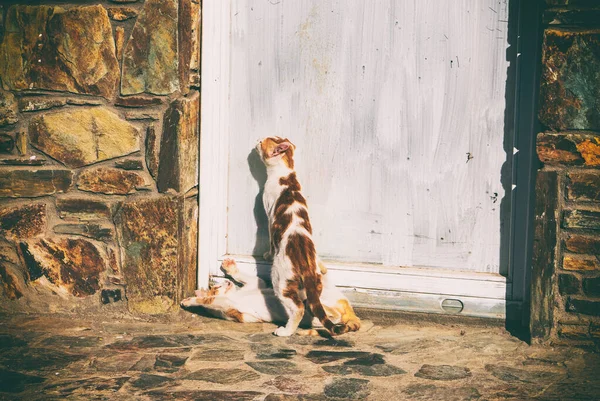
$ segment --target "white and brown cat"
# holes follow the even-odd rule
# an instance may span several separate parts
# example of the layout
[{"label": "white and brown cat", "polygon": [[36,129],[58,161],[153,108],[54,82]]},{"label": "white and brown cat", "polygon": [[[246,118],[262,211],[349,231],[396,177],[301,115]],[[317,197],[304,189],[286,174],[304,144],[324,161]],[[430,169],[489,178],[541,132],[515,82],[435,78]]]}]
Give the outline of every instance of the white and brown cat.
[{"label": "white and brown cat", "polygon": [[256,149],[266,167],[267,177],[263,193],[263,203],[269,221],[270,251],[268,256],[273,258],[271,277],[274,292],[282,304],[289,318],[286,325],[275,330],[274,334],[280,336],[290,336],[295,332],[304,315],[305,302],[310,311],[333,336],[349,331],[348,325],[342,321],[336,324],[328,317],[320,299],[323,289],[323,277],[312,237],[312,227],[309,219],[307,204],[301,190],[294,167],[294,156],[295,146],[287,139],[276,137],[268,137],[263,139],[256,145]]},{"label": "white and brown cat", "polygon": [[[240,288],[230,280],[226,280],[219,284],[213,286],[208,290],[197,290],[195,296],[183,300],[181,305],[187,308],[200,310],[204,314],[236,322],[263,322],[286,323],[290,317],[276,295],[272,287],[268,286],[261,278],[241,273],[233,259],[225,259],[222,264],[222,269],[226,275],[241,286]],[[355,314],[348,300],[325,275],[322,280],[323,288],[320,299],[329,319],[337,323],[342,323],[351,331],[357,331],[360,327],[360,320]],[[319,321],[314,319],[310,313],[305,313],[302,322],[302,327],[319,327]],[[300,333],[306,335],[320,335],[319,330],[308,330]]]}]

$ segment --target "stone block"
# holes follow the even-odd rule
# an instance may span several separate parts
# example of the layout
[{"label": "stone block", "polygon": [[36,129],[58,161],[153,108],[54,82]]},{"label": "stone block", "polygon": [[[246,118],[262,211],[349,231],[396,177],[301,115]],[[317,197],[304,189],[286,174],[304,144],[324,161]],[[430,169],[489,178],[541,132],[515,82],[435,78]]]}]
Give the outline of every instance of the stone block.
[{"label": "stone block", "polygon": [[121,95],[129,95],[143,93],[150,93],[158,95],[167,95],[180,89],[179,81],[178,38],[178,0],[146,0],[142,10],[136,21],[129,40],[124,50],[121,83]]},{"label": "stone block", "polygon": [[597,104],[597,100],[600,96],[600,30],[576,30],[564,28],[545,29],[542,53],[542,74],[540,88],[539,118],[542,123],[555,131],[571,129],[585,129],[596,130],[600,129],[600,109]]},{"label": "stone block", "polygon": [[572,172],[567,175],[568,179],[567,186],[567,197],[569,200],[580,201],[600,201],[600,172]]},{"label": "stone block", "polygon": [[178,63],[180,90],[183,95],[189,93],[190,68],[193,49],[194,19],[194,15],[193,14],[197,9],[191,0],[178,0]]},{"label": "stone block", "polygon": [[[77,168],[101,161],[130,154],[140,150],[138,129],[103,106],[85,109],[78,109],[46,114],[32,119],[29,125],[29,134],[33,146],[71,168]],[[70,127],[66,131],[65,127]]]},{"label": "stone block", "polygon": [[560,338],[567,340],[574,340],[579,341],[584,340],[589,340],[589,325],[581,325],[567,324],[559,323],[558,326],[557,333]]},{"label": "stone block", "polygon": [[120,160],[116,162],[115,163],[115,167],[125,170],[143,170],[143,163],[141,160],[135,159],[128,159],[124,160]]},{"label": "stone block", "polygon": [[596,9],[573,9],[551,8],[544,11],[543,18],[543,23],[551,25],[597,25],[597,23],[600,19],[600,8]]},{"label": "stone block", "polygon": [[106,11],[101,5],[64,9],[60,7],[15,5],[8,8],[6,15],[6,25],[4,39],[0,47],[0,73],[4,89],[17,90],[41,89],[98,95],[108,98],[113,98],[119,76],[119,69],[115,53],[115,48],[111,25]]},{"label": "stone block", "polygon": [[571,274],[559,274],[558,279],[559,291],[561,295],[570,295],[579,293],[581,285],[579,278]]},{"label": "stone block", "polygon": [[125,32],[123,27],[120,26],[115,28],[115,40],[116,54],[117,58],[121,63],[123,52],[123,50],[125,42]]},{"label": "stone block", "polygon": [[168,197],[162,197],[125,202],[122,206],[115,217],[119,241],[122,251],[122,270],[127,286],[128,307],[134,312],[151,313],[163,313],[176,306],[179,300],[177,296],[179,242],[180,204],[178,200]]},{"label": "stone block", "polygon": [[15,146],[15,142],[12,136],[7,134],[0,134],[0,153],[7,154],[11,154]]},{"label": "stone block", "polygon": [[596,258],[591,256],[585,257],[587,256],[564,255],[562,268],[565,270],[574,271],[593,271],[600,270],[600,264]]},{"label": "stone block", "polygon": [[157,97],[137,96],[118,96],[115,102],[115,105],[123,107],[136,108],[143,108],[143,107],[160,105],[163,103],[162,99]]},{"label": "stone block", "polygon": [[583,291],[586,296],[600,298],[600,277],[583,277]]},{"label": "stone block", "polygon": [[150,124],[147,128],[146,133],[145,154],[146,152],[146,165],[152,177],[156,178],[158,173],[159,157],[160,142],[160,138],[157,134],[154,124]]},{"label": "stone block", "polygon": [[46,110],[58,107],[66,106],[66,99],[49,98],[41,97],[24,97],[19,99],[18,105],[21,112],[32,112]]},{"label": "stone block", "polygon": [[25,170],[0,170],[0,198],[5,197],[37,197],[67,192],[71,187],[73,177],[73,173],[68,170],[35,170],[31,171]]},{"label": "stone block", "polygon": [[600,138],[597,134],[583,131],[584,132],[542,133],[538,134],[536,145],[538,157],[543,163],[551,165],[575,165],[596,166],[600,165]]},{"label": "stone block", "polygon": [[580,229],[600,230],[600,212],[593,211],[587,210],[566,210],[563,213],[562,228]]},{"label": "stone block", "polygon": [[198,92],[194,91],[190,96],[184,99],[175,100],[166,112],[163,121],[163,132],[160,147],[160,152],[157,185],[159,192],[165,192],[172,190],[181,193],[185,193],[198,184],[198,154],[200,97]]},{"label": "stone block", "polygon": [[110,18],[116,21],[124,21],[133,18],[135,18],[138,14],[137,10],[133,8],[129,7],[108,7],[107,11]]},{"label": "stone block", "polygon": [[[17,132],[15,141],[18,152],[20,156],[24,156],[27,155],[28,151],[28,137],[27,133],[23,132]],[[34,160],[31,161],[35,161],[35,158]]]},{"label": "stone block", "polygon": [[0,234],[8,238],[17,239],[25,239],[34,237],[44,233],[47,226],[47,222],[46,205],[42,203],[33,204],[10,207],[3,207],[0,211]]},{"label": "stone block", "polygon": [[600,316],[600,301],[585,300],[581,299],[577,299],[570,297],[567,301],[566,310],[569,312],[592,316]]},{"label": "stone block", "polygon": [[0,127],[14,124],[18,122],[18,117],[17,113],[18,109],[18,105],[14,95],[10,92],[5,91],[0,88]]},{"label": "stone block", "polygon": [[114,168],[100,167],[85,170],[78,177],[77,185],[78,189],[89,192],[109,194],[125,195],[134,192],[138,189],[146,185],[144,178],[137,173]]},{"label": "stone block", "polygon": [[570,252],[577,253],[587,254],[600,255],[600,238],[596,236],[583,235],[579,234],[569,234],[565,240],[564,245],[566,250]]},{"label": "stone block", "polygon": [[197,1],[192,1],[191,5],[192,23],[190,38],[191,38],[191,55],[189,68],[191,72],[189,82],[190,86],[194,86],[197,87],[199,83],[200,59],[201,35],[201,5]]},{"label": "stone block", "polygon": [[558,205],[558,192],[557,172],[541,170],[537,172],[536,185],[536,198],[534,216],[534,238],[531,279],[530,330],[532,338],[548,339],[553,322],[553,301],[554,297],[553,284],[556,243],[557,239],[556,232],[556,212]]},{"label": "stone block", "polygon": [[66,234],[77,235],[103,241],[109,240],[113,238],[113,232],[112,228],[108,226],[104,226],[97,224],[93,224],[87,223],[83,224],[59,224],[53,227],[53,231],[58,234]]},{"label": "stone block", "polygon": [[193,293],[197,286],[198,245],[198,195],[191,196],[184,199],[183,204],[181,228],[180,250],[182,257],[182,262],[180,266],[180,298],[182,299],[186,296]]},{"label": "stone block", "polygon": [[43,275],[60,290],[79,297],[95,294],[100,289],[100,278],[105,269],[105,261],[98,249],[93,243],[83,239],[47,239],[31,240],[21,242],[21,248],[32,280],[38,279]]},{"label": "stone block", "polygon": [[65,219],[93,220],[111,218],[111,212],[109,207],[105,202],[93,200],[77,198],[68,198],[64,199],[56,199],[56,208],[60,218]]},{"label": "stone block", "polygon": [[14,264],[4,260],[0,260],[0,284],[2,287],[4,294],[8,299],[15,300],[20,298],[24,295],[27,288],[25,272]]}]

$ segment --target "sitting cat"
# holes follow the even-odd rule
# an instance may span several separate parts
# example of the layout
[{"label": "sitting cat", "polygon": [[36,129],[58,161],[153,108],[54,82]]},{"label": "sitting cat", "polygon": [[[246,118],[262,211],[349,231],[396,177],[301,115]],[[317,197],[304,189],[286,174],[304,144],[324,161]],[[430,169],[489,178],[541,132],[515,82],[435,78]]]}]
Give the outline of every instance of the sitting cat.
[{"label": "sitting cat", "polygon": [[[228,280],[207,290],[198,290],[195,297],[184,299],[181,304],[184,308],[199,308],[208,315],[238,322],[269,322],[282,323],[287,321],[289,317],[273,291],[261,278],[244,274],[238,270],[235,260],[227,259],[222,262],[222,268],[226,275],[243,286],[238,288],[233,282]],[[323,283],[323,290],[321,294],[321,301],[328,316],[332,321],[342,323],[351,331],[357,331],[360,327],[360,320],[355,314],[347,298],[324,276]],[[314,318],[307,313],[303,320],[303,326],[312,326]],[[314,330],[309,330],[306,334],[315,335],[319,333]]]},{"label": "sitting cat", "polygon": [[270,251],[268,256],[273,258],[271,277],[274,292],[286,311],[289,318],[285,326],[279,327],[273,334],[280,336],[288,336],[294,333],[304,315],[305,302],[310,311],[332,335],[342,334],[350,329],[342,322],[335,324],[328,317],[320,298],[323,287],[323,278],[312,237],[312,227],[309,219],[307,204],[301,190],[294,167],[294,152],[296,147],[289,140],[278,137],[268,137],[263,139],[256,145],[256,149],[267,170],[267,178],[263,193],[263,202],[269,223]]}]

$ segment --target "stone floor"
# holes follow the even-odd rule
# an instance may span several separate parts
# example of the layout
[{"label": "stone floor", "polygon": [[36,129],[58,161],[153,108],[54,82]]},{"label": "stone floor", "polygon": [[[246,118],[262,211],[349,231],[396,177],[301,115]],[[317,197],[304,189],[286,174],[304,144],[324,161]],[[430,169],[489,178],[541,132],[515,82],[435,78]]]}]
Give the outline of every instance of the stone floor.
[{"label": "stone floor", "polygon": [[364,320],[362,331],[344,335],[335,339],[300,336],[279,339],[270,334],[275,327],[270,324],[241,324],[201,317],[182,310],[178,316],[152,320],[137,319],[123,315],[84,316],[44,315],[0,315],[0,400],[228,400],[387,400],[600,400],[600,354],[578,348],[530,346],[514,337],[498,326],[460,322],[430,322],[417,317]]}]

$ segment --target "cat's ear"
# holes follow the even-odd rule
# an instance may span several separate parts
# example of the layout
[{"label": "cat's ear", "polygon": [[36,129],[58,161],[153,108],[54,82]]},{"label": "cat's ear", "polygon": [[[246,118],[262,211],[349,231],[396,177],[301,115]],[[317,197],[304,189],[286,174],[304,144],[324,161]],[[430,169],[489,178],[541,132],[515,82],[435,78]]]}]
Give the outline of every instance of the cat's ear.
[{"label": "cat's ear", "polygon": [[272,150],[271,157],[273,157],[279,155],[286,152],[292,145],[291,143],[287,142],[283,142],[279,144]]}]

